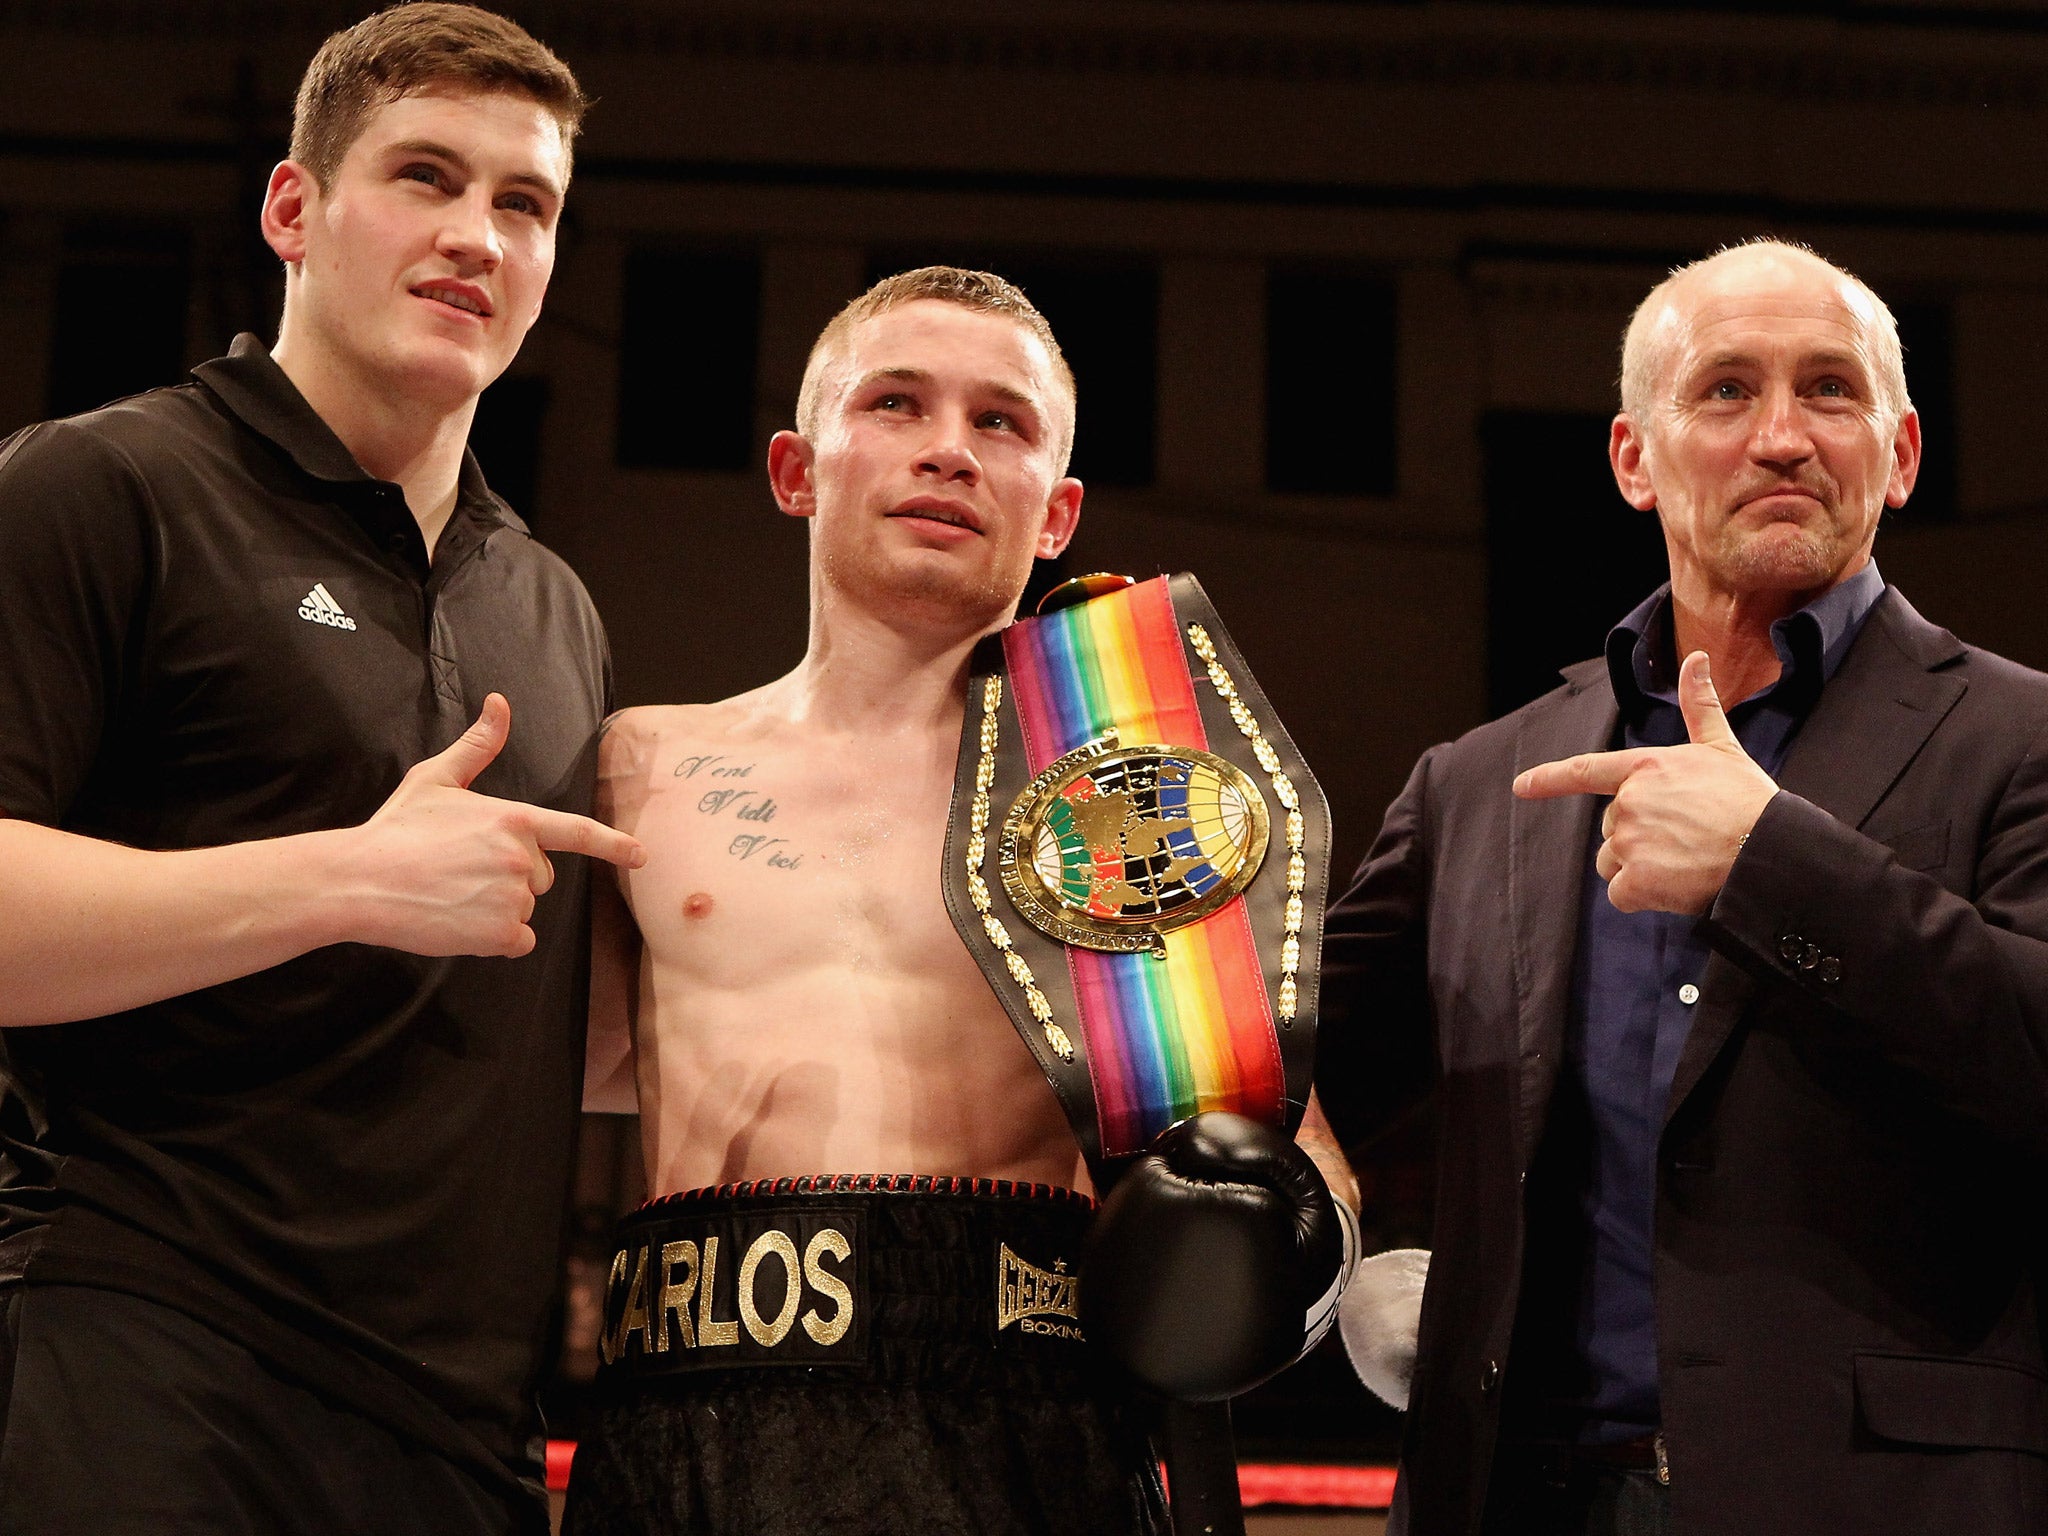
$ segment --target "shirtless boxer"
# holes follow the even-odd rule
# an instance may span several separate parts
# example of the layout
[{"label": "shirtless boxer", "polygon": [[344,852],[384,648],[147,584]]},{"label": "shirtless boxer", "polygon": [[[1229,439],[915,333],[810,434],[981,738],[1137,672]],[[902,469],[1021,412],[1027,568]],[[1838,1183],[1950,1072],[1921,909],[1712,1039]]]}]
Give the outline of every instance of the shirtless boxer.
[{"label": "shirtless boxer", "polygon": [[579,1536],[626,1531],[1156,1531],[1163,1514],[1142,1427],[1127,1401],[1099,1381],[1074,1322],[1073,1277],[1090,1208],[1088,1175],[1058,1102],[945,915],[939,877],[971,648],[1011,618],[1034,557],[1055,557],[1074,534],[1083,487],[1065,473],[1074,425],[1074,383],[1047,325],[1019,291],[992,275],[931,267],[881,282],[828,325],[811,354],[793,431],[772,439],[768,472],[781,509],[812,520],[810,647],[794,673],[715,705],[636,708],[616,716],[601,753],[600,812],[651,850],[599,916],[587,1107],[632,1110],[636,1085],[650,1189],[671,1193],[630,1218],[614,1267],[604,1353],[615,1389],[577,1463],[568,1520]]}]

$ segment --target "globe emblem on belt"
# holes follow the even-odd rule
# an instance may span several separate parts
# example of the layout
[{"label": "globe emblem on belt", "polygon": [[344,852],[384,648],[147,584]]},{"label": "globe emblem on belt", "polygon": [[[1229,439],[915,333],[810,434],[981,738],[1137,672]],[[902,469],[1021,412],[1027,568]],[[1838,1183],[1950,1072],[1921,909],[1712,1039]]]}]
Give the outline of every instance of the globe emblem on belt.
[{"label": "globe emblem on belt", "polygon": [[1097,950],[1163,953],[1160,935],[1210,915],[1243,890],[1258,872],[1269,838],[1269,810],[1255,782],[1232,763],[1202,750],[1164,745],[1119,746],[1112,734],[1067,755],[1042,769],[1013,804],[1002,830],[1000,861],[1005,888],[1021,915],[1057,940]]}]

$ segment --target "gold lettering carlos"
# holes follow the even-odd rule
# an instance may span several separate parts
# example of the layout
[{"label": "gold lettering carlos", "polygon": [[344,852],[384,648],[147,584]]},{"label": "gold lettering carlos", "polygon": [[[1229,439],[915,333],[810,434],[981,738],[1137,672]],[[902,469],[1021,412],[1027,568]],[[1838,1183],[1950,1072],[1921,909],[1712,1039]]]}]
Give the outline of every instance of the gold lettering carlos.
[{"label": "gold lettering carlos", "polygon": [[[690,1239],[663,1244],[661,1252],[660,1283],[657,1298],[655,1349],[664,1353],[669,1347],[668,1319],[671,1311],[675,1313],[681,1348],[695,1348],[697,1341],[689,1307],[698,1279],[698,1245]],[[676,1275],[680,1266],[681,1278]]]},{"label": "gold lettering carlos", "polygon": [[698,1331],[701,1348],[737,1345],[739,1335],[738,1323],[732,1320],[715,1320],[711,1317],[712,1303],[716,1280],[719,1242],[716,1236],[704,1239],[702,1259],[702,1279],[698,1295]]},{"label": "gold lettering carlos", "polygon": [[811,1287],[834,1303],[835,1312],[828,1321],[814,1308],[803,1315],[802,1324],[806,1332],[817,1344],[828,1347],[838,1343],[850,1329],[854,1316],[854,1298],[845,1281],[823,1268],[822,1259],[827,1254],[842,1263],[851,1255],[851,1243],[838,1229],[826,1228],[816,1234],[807,1246],[804,1256],[805,1278]]},{"label": "gold lettering carlos", "polygon": [[647,1305],[647,1274],[649,1251],[643,1248],[636,1250],[615,1354],[623,1356],[634,1332],[643,1334],[643,1348],[652,1347],[652,1330]]},{"label": "gold lettering carlos", "polygon": [[[734,1288],[738,1317],[721,1319],[713,1315],[721,1238],[707,1235],[701,1242],[685,1239],[616,1250],[606,1286],[606,1316],[617,1321],[600,1333],[600,1357],[609,1366],[625,1356],[634,1333],[642,1335],[642,1354],[736,1346],[743,1332],[762,1348],[775,1348],[788,1338],[799,1321],[810,1341],[827,1348],[847,1337],[855,1319],[856,1300],[842,1268],[854,1251],[847,1234],[829,1226],[814,1235],[801,1253],[790,1234],[775,1228],[756,1236],[741,1259]],[[761,1312],[762,1268],[770,1257],[778,1261],[783,1280],[780,1303],[773,1317]],[[825,1306],[804,1307],[806,1288]]]},{"label": "gold lettering carlos", "polygon": [[[604,1302],[604,1318],[609,1319],[612,1315],[619,1288],[625,1278],[628,1260],[627,1251],[621,1248],[614,1255],[606,1286]],[[599,1341],[600,1353],[603,1364],[610,1365],[617,1359],[619,1353],[614,1332],[608,1322],[600,1328]]]},{"label": "gold lettering carlos", "polygon": [[[798,1254],[792,1239],[782,1231],[772,1229],[756,1239],[744,1256],[738,1278],[737,1290],[740,1318],[751,1338],[765,1347],[773,1347],[789,1334],[801,1302]],[[761,1318],[755,1287],[761,1262],[770,1253],[780,1260],[784,1278],[783,1306],[773,1321]]]}]

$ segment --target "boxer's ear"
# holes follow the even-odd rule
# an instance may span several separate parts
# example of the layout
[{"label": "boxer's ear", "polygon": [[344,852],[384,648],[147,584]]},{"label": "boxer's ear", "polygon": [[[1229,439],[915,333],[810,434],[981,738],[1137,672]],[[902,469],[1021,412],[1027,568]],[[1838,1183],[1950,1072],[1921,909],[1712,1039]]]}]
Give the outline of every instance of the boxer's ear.
[{"label": "boxer's ear", "polygon": [[768,455],[768,472],[772,491],[781,510],[791,516],[810,517],[816,514],[816,497],[812,474],[814,454],[809,442],[795,431],[778,431],[770,440]]},{"label": "boxer's ear", "polygon": [[1045,521],[1034,549],[1035,558],[1053,559],[1065,550],[1077,529],[1084,489],[1081,481],[1066,476],[1054,484],[1048,498]]}]

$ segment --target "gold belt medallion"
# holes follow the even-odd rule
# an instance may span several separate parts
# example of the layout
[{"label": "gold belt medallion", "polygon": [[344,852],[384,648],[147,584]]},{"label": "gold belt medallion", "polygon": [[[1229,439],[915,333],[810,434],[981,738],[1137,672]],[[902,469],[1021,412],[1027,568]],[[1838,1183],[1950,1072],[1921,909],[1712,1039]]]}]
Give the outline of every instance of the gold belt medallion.
[{"label": "gold belt medallion", "polygon": [[1248,886],[1261,868],[1270,835],[1270,812],[1256,782],[1232,763],[1204,750],[1160,744],[1121,745],[1112,731],[1046,765],[1014,800],[1002,827],[998,855],[1003,885],[1017,911],[1037,929],[1062,942],[1100,951],[1165,953],[1161,935],[1209,916]]}]

